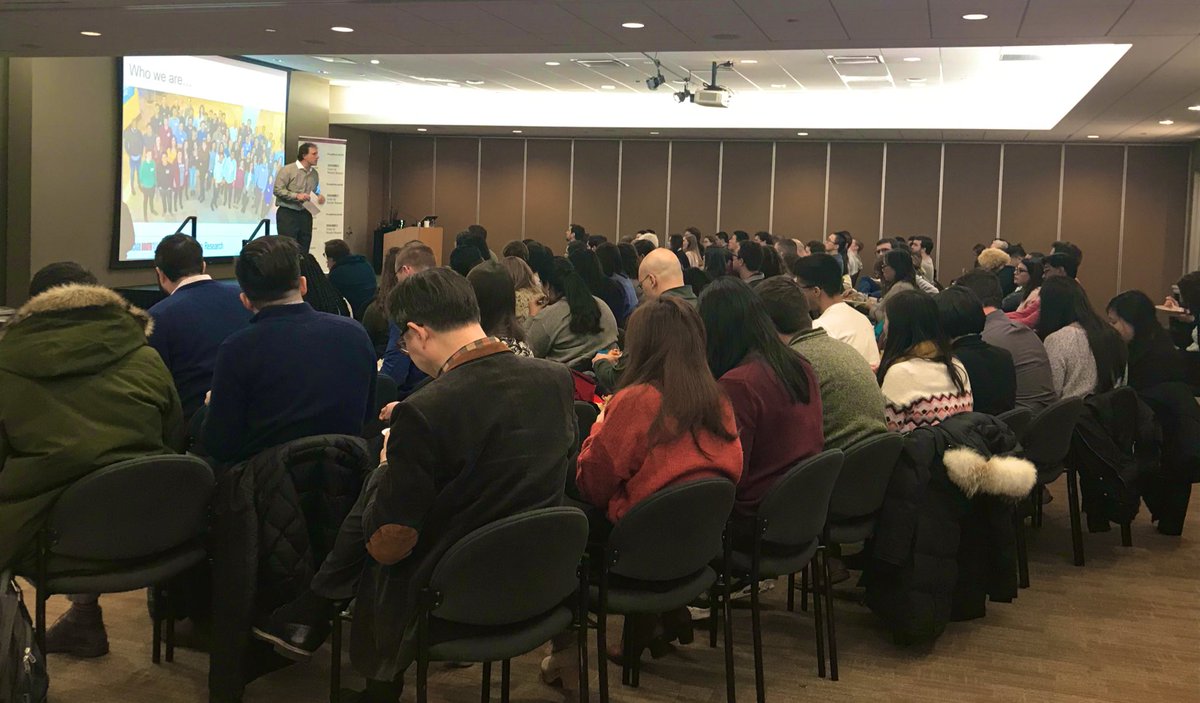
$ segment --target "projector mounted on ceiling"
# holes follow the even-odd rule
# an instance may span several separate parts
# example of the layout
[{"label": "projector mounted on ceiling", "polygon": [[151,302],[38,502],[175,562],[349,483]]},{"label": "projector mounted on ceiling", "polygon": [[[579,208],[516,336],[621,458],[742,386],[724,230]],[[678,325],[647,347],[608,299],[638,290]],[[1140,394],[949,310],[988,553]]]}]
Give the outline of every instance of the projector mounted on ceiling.
[{"label": "projector mounted on ceiling", "polygon": [[711,82],[695,94],[693,100],[694,104],[706,107],[728,108],[732,96],[732,91],[717,84],[717,78],[718,70],[722,68],[730,68],[734,65],[731,60],[721,63],[713,62],[711,66]]}]

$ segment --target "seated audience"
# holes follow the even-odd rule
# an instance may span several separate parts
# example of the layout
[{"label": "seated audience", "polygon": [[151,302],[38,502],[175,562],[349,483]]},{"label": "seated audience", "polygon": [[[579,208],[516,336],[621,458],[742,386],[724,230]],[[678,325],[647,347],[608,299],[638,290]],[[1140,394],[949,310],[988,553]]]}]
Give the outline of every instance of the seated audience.
[{"label": "seated audience", "polygon": [[375,296],[365,310],[361,321],[368,332],[378,356],[382,357],[386,350],[389,333],[388,324],[384,302],[396,282],[396,262],[402,247],[391,247],[386,254],[383,262],[381,274]]},{"label": "seated audience", "polygon": [[657,248],[657,237],[651,234],[646,236],[652,237],[653,241],[646,239],[641,236],[638,237],[631,243],[639,257],[644,257]]},{"label": "seated audience", "polygon": [[951,341],[953,355],[966,369],[970,382],[975,412],[997,415],[1013,409],[1016,403],[1016,373],[1012,354],[1006,350],[986,343],[981,336],[985,326],[985,313],[977,296],[965,287],[952,286],[934,297],[943,329]]},{"label": "seated audience", "polygon": [[1016,407],[1026,408],[1035,413],[1058,400],[1045,347],[1033,330],[1012,321],[998,308],[1001,300],[1001,288],[996,275],[976,269],[965,274],[955,281],[955,286],[963,287],[975,294],[982,304],[985,315],[985,324],[981,336],[984,342],[1006,350],[1012,355],[1016,373]]},{"label": "seated audience", "polygon": [[852,238],[848,231],[838,231],[828,235],[825,240],[823,248],[810,250],[810,255],[824,253],[834,258],[837,262],[842,273],[847,275],[849,260],[848,253]]},{"label": "seated audience", "polygon": [[[1019,323],[1031,328],[1036,328],[1040,314],[1040,300],[1041,284],[1045,274],[1042,261],[1031,259],[1024,260],[1013,278],[1022,286],[1021,301],[1013,312],[1007,313],[1008,317]],[[1059,255],[1062,259],[1063,268],[1070,268],[1070,259],[1065,255]],[[1056,270],[1055,275],[1063,275],[1063,271]]]},{"label": "seated audience", "polygon": [[[732,403],[742,446],[744,467],[738,487],[735,511],[743,515],[751,515],[774,482],[800,461],[823,450],[822,406],[817,379],[808,361],[781,341],[761,300],[745,282],[726,278],[714,282],[705,291],[699,303],[699,310],[707,331],[707,353],[710,370]],[[740,247],[753,246],[752,242],[743,242]]]},{"label": "seated audience", "polygon": [[[179,400],[172,378],[159,355],[146,344],[152,318],[112,291],[99,285],[93,275],[72,261],[50,264],[34,274],[28,291],[29,299],[5,326],[0,341],[0,497],[0,570],[10,569],[31,576],[35,575],[35,540],[53,506],[65,489],[93,472],[119,461],[184,450],[184,428]],[[46,632],[46,652],[96,658],[108,653],[108,640],[96,594],[69,595],[73,606]],[[80,571],[105,565],[79,563]]]},{"label": "seated audience", "polygon": [[626,278],[631,281],[636,281],[638,269],[640,263],[641,257],[633,244],[628,242],[622,242],[617,244],[618,251],[621,262],[621,271]]},{"label": "seated audience", "polygon": [[[1016,288],[1002,299],[1001,307],[1006,313],[1024,311],[1034,304],[1031,299],[1036,302],[1040,297],[1040,289],[1043,279],[1042,257],[1027,257],[1019,260],[1014,269],[1014,281]],[[1004,289],[1002,284],[1002,293]]]},{"label": "seated audience", "polygon": [[518,321],[515,312],[516,298],[513,280],[507,268],[499,262],[492,259],[477,266],[466,276],[474,291],[480,311],[480,325],[489,337],[494,337],[505,343],[511,351],[519,356],[532,356],[532,353],[524,343],[525,331]]},{"label": "seated audience", "polygon": [[586,365],[598,353],[612,349],[616,343],[618,330],[616,320],[608,305],[592,294],[569,260],[563,257],[554,257],[552,267],[544,273],[545,305],[534,303],[534,313],[526,327],[528,345],[536,357],[559,362],[571,367]]},{"label": "seated audience", "polygon": [[1060,240],[1052,243],[1051,248],[1052,255],[1060,253],[1065,254],[1074,261],[1074,265],[1072,269],[1073,273],[1068,272],[1067,275],[1073,278],[1077,277],[1078,269],[1082,264],[1083,254],[1082,249],[1071,242],[1064,240]]},{"label": "seated audience", "polygon": [[527,245],[523,241],[515,240],[507,243],[502,250],[501,257],[505,258],[510,257],[515,257],[527,262],[529,255],[529,250]]},{"label": "seated audience", "polygon": [[515,291],[515,314],[519,323],[525,325],[530,316],[531,304],[544,297],[541,286],[535,282],[535,275],[525,260],[517,257],[507,256],[500,261],[508,273],[513,283]]},{"label": "seated audience", "polygon": [[[919,291],[907,290],[891,296],[886,303],[885,343],[882,358],[877,374],[886,403],[885,417],[889,430],[907,432],[922,427],[934,426],[951,416],[974,409],[970,379],[963,365],[953,357],[951,345],[939,321],[937,305],[931,297]],[[908,258],[903,252],[894,252],[888,257],[898,254]]]},{"label": "seated audience", "polygon": [[861,355],[871,367],[877,366],[881,360],[873,326],[867,317],[844,302],[844,289],[840,265],[835,258],[827,254],[816,254],[798,259],[791,272],[808,300],[814,327],[824,329],[832,339],[845,342]]},{"label": "seated audience", "polygon": [[[654,250],[643,259],[638,273],[640,286],[646,301],[656,300],[661,297],[676,297],[694,308],[697,304],[697,297],[692,288],[685,283],[682,269],[678,260],[669,250]],[[596,355],[592,360],[592,367],[601,389],[614,390],[619,386],[619,380],[625,365],[621,352],[615,349]]]},{"label": "seated audience", "polygon": [[604,235],[590,234],[587,239],[587,248],[593,252],[602,244],[608,242],[608,239]]},{"label": "seated audience", "polygon": [[624,316],[617,314],[619,324],[623,323],[637,306],[639,301],[633,280],[625,275],[619,250],[616,244],[604,242],[596,249],[595,254],[604,275],[619,287],[623,294],[623,305],[625,312]]},{"label": "seated audience", "polygon": [[933,258],[934,242],[932,238],[922,235],[909,237],[908,243],[915,259],[919,259],[918,270],[924,279],[931,283],[936,282],[936,272]]},{"label": "seated audience", "polygon": [[863,266],[860,254],[863,245],[861,241],[851,237],[851,242],[847,252],[847,262],[846,273],[853,279],[857,279],[863,268]]},{"label": "seated audience", "polygon": [[1043,275],[1044,279],[1060,276],[1076,279],[1078,274],[1079,262],[1072,254],[1065,251],[1056,251],[1043,259]]},{"label": "seated audience", "polygon": [[172,376],[181,401],[185,422],[204,404],[204,397],[210,388],[218,348],[229,335],[247,325],[252,314],[242,305],[237,287],[215,281],[207,274],[201,245],[189,235],[175,234],[163,239],[155,249],[155,266],[160,286],[168,296],[152,306],[148,311],[154,322],[148,342],[161,356]]},{"label": "seated audience", "polygon": [[900,293],[908,291],[919,291],[916,272],[913,262],[913,257],[910,252],[902,249],[892,249],[885,253],[882,259],[881,278],[883,294],[880,300],[876,303],[869,299],[868,304],[871,314],[871,318],[876,321],[882,321],[885,314],[886,302]]},{"label": "seated audience", "polygon": [[484,260],[477,246],[469,242],[457,245],[451,253],[449,259],[449,266],[456,272],[465,277],[473,267],[479,264]]},{"label": "seated audience", "polygon": [[716,280],[721,277],[731,274],[731,265],[733,256],[728,248],[715,246],[706,249],[704,256],[704,268],[711,280]]},{"label": "seated audience", "polygon": [[763,257],[763,262],[760,269],[763,275],[767,279],[778,276],[786,272],[782,258],[773,245],[760,247]]},{"label": "seated audience", "polygon": [[696,234],[689,231],[683,235],[684,240],[683,251],[687,257],[690,267],[699,268],[703,268],[703,249]]},{"label": "seated audience", "polygon": [[549,277],[554,266],[554,254],[549,248],[535,241],[528,241],[527,245],[530,253],[528,263],[535,276],[534,281],[544,289],[545,285],[545,280]]},{"label": "seated audience", "polygon": [[308,281],[300,272],[300,255],[293,239],[274,236],[250,241],[234,264],[244,306],[255,313],[248,327],[230,335],[218,350],[208,408],[201,434],[203,451],[225,466],[246,460],[263,450],[300,438],[326,434],[361,435],[364,422],[375,416],[374,395],[376,359],[370,340],[362,326],[351,320],[318,312],[303,300]]},{"label": "seated audience", "polygon": [[703,268],[689,268],[683,271],[684,282],[690,287],[695,295],[699,296],[703,290],[712,280]]},{"label": "seated audience", "polygon": [[1041,312],[1036,331],[1043,340],[1049,360],[1055,389],[1060,397],[1083,397],[1113,389],[1124,376],[1126,361],[1126,350],[1117,332],[1094,312],[1082,287],[1072,277],[1057,275],[1045,280],[1042,287]]},{"label": "seated audience", "polygon": [[764,259],[764,253],[762,245],[756,241],[745,241],[740,243],[733,256],[731,272],[753,288],[766,278],[762,270]]},{"label": "seated audience", "polygon": [[1190,383],[1183,358],[1158,320],[1154,302],[1143,291],[1131,290],[1119,294],[1109,301],[1106,310],[1108,321],[1128,348],[1126,378],[1128,384],[1139,391],[1161,383]]},{"label": "seated audience", "polygon": [[770,247],[774,245],[775,238],[767,231],[758,231],[753,236],[753,241],[764,247]]},{"label": "seated audience", "polygon": [[485,261],[491,260],[496,258],[495,254],[491,251],[487,243],[487,237],[488,233],[485,227],[479,224],[473,224],[468,226],[466,231],[470,233],[474,238],[476,244],[480,249],[481,255]]},{"label": "seated audience", "polygon": [[588,236],[586,230],[582,225],[574,224],[570,224],[566,231],[566,239],[568,246],[575,244],[586,246]]},{"label": "seated audience", "polygon": [[355,619],[350,650],[353,666],[369,680],[363,701],[395,703],[400,697],[404,664],[410,657],[417,600],[438,561],[453,544],[477,528],[514,515],[561,504],[577,430],[571,376],[564,367],[513,355],[505,344],[486,336],[479,322],[479,310],[469,282],[445,269],[431,269],[399,282],[388,307],[393,320],[404,329],[403,337],[414,362],[435,380],[394,408],[384,462],[372,474],[342,527],[332,550],[312,580],[308,590],[255,629],[255,635],[302,657],[312,655],[326,638],[338,606],[355,597]]},{"label": "seated audience", "polygon": [[586,248],[572,250],[568,255],[570,262],[593,295],[605,303],[616,318],[619,327],[623,327],[632,310],[621,286],[605,275],[594,251]]},{"label": "seated audience", "polygon": [[831,338],[824,329],[813,326],[806,294],[797,283],[783,276],[765,282],[756,289],[781,339],[811,364],[819,383],[823,415],[823,429],[826,449],[845,449],[855,443],[888,430],[884,421],[884,399],[870,366],[856,350],[844,342]]},{"label": "seated audience", "polygon": [[299,265],[301,274],[309,282],[303,297],[304,302],[310,305],[315,311],[346,317],[351,317],[349,305],[338,290],[333,286],[315,258],[312,254],[306,252],[301,254]]},{"label": "seated audience", "polygon": [[349,304],[355,319],[361,321],[368,305],[375,297],[377,285],[374,269],[363,255],[352,254],[348,244],[342,238],[325,241],[324,249],[329,272],[328,277],[331,284]]},{"label": "seated audience", "polygon": [[[411,357],[401,347],[402,330],[389,318],[389,335],[379,372],[388,375],[395,381],[398,391],[398,398],[402,400],[428,378],[412,361]],[[415,240],[405,244],[398,255],[395,264],[395,285],[410,276],[437,266],[432,248]],[[387,299],[382,301],[386,314]]]}]

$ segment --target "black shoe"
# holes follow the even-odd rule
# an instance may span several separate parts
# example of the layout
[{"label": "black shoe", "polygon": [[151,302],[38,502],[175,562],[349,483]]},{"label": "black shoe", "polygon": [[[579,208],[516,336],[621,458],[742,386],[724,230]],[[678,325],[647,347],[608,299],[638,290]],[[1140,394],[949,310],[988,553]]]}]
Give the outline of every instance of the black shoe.
[{"label": "black shoe", "polygon": [[307,591],[300,598],[276,610],[266,621],[252,628],[253,635],[257,638],[271,643],[279,654],[292,659],[308,659],[318,650],[330,634],[332,618],[336,616],[334,605],[329,601],[322,599]]},{"label": "black shoe", "polygon": [[80,658],[97,658],[109,653],[109,645],[100,607],[96,604],[75,604],[48,629],[45,636],[46,654],[65,654]]}]

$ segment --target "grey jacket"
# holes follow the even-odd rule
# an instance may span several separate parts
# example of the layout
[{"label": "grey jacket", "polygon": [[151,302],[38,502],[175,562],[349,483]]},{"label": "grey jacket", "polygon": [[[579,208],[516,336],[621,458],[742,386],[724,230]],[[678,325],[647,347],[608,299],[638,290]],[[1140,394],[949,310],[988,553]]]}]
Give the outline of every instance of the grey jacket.
[{"label": "grey jacket", "polygon": [[618,328],[615,317],[607,304],[598,298],[594,298],[600,309],[600,332],[593,334],[578,334],[570,329],[570,309],[566,300],[561,300],[545,308],[529,320],[526,327],[528,345],[536,357],[559,362],[572,367],[585,361],[590,361],[595,354],[610,349],[616,345]]},{"label": "grey jacket", "polygon": [[273,192],[276,198],[276,204],[280,207],[284,207],[295,210],[303,210],[303,203],[296,198],[303,193],[313,193],[319,185],[319,175],[315,167],[305,171],[298,166],[296,161],[283,166],[277,174],[274,181]]}]

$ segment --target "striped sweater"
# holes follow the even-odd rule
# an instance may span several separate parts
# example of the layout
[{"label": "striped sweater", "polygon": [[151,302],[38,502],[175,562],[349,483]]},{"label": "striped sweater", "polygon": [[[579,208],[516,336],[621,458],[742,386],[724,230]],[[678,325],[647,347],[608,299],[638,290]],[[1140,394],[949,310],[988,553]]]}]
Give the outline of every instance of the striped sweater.
[{"label": "striped sweater", "polygon": [[973,410],[973,400],[969,378],[965,369],[959,361],[953,361],[964,384],[964,391],[960,393],[955,386],[944,364],[940,362],[921,358],[911,358],[898,362],[889,368],[881,384],[881,389],[886,402],[885,418],[889,431],[908,432],[918,428],[934,426],[951,416]]}]

